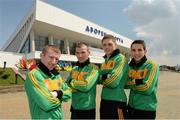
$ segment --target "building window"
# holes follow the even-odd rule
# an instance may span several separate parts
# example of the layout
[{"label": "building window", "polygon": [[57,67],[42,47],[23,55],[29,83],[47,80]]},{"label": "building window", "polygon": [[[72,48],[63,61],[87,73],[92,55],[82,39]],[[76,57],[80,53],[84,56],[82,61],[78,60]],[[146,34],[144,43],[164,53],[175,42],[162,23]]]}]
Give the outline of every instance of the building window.
[{"label": "building window", "polygon": [[28,34],[28,36],[25,43],[24,44],[20,52],[21,53],[30,53],[30,36]]},{"label": "building window", "polygon": [[39,51],[43,51],[41,50],[45,47],[44,46],[48,45],[48,37],[41,36],[37,35],[35,35],[35,50]]},{"label": "building window", "polygon": [[58,48],[59,46],[59,50],[60,49],[62,54],[66,54],[65,53],[64,40],[62,40],[54,39],[53,42],[53,44],[57,46]]},{"label": "building window", "polygon": [[69,46],[70,52],[71,55],[75,55],[75,51],[76,43],[72,42],[69,42]]}]

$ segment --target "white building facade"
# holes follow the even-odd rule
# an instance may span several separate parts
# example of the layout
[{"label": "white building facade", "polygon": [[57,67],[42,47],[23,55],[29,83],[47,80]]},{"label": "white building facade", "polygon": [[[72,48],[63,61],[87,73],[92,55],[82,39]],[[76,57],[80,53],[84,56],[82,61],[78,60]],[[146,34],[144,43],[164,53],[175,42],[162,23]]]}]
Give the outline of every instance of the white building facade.
[{"label": "white building facade", "polygon": [[[90,46],[91,53],[90,60],[95,63],[99,63],[103,62],[103,51],[101,48],[101,40],[105,34],[111,34],[117,38],[118,47],[126,57],[129,57],[129,52],[130,54],[129,48],[132,41],[126,37],[120,35],[112,31],[86,20],[58,8],[39,0],[36,0],[28,13],[21,22],[15,31],[11,36],[4,46],[3,45],[2,51],[17,53],[21,53],[28,59],[40,59],[40,52],[45,45],[50,44],[55,44],[61,49],[62,55],[59,60],[74,62],[78,60],[77,59],[74,54],[75,52],[75,43],[82,41],[88,43]],[[6,61],[5,59],[1,61]]]}]

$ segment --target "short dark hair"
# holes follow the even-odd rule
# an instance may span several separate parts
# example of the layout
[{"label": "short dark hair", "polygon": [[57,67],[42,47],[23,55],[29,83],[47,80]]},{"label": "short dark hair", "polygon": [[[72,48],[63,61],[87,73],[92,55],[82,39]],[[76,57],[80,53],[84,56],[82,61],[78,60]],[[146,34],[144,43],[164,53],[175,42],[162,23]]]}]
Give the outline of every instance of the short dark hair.
[{"label": "short dark hair", "polygon": [[116,45],[116,39],[113,35],[107,34],[102,38],[102,42],[101,40],[102,43],[105,39],[112,39],[112,40]]},{"label": "short dark hair", "polygon": [[132,45],[135,44],[139,44],[143,45],[143,49],[145,50],[146,49],[146,45],[144,41],[145,40],[135,40],[131,43],[131,47],[132,49]]}]

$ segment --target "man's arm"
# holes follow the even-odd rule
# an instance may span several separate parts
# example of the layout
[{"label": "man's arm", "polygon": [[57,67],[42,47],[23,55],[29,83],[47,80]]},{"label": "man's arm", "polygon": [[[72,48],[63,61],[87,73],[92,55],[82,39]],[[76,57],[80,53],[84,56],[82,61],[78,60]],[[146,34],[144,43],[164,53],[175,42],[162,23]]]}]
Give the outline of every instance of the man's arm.
[{"label": "man's arm", "polygon": [[150,94],[156,89],[159,75],[159,66],[155,63],[151,61],[149,61],[149,63],[147,67],[148,71],[148,73],[145,77],[142,82],[142,84],[136,85],[134,89],[135,91],[142,94],[146,94],[148,95]]},{"label": "man's arm", "polygon": [[127,71],[127,66],[128,68],[127,64],[128,66],[126,59],[122,54],[121,57],[117,59],[115,65],[114,69],[107,74],[107,77],[104,81],[103,79],[103,83],[104,87],[108,87],[113,88],[117,87],[124,76],[124,74],[128,74],[126,73]]},{"label": "man's arm", "polygon": [[45,111],[48,111],[57,107],[59,107],[60,103],[59,99],[54,97],[53,96],[47,88],[42,82],[42,77],[37,73],[32,71],[28,73],[27,78],[25,82],[25,89],[29,97],[33,97],[31,98],[36,102],[39,107]]},{"label": "man's arm", "polygon": [[98,77],[99,73],[98,71],[98,67],[94,65],[95,66],[90,66],[89,70],[90,68],[89,72],[81,77],[77,77],[77,79],[72,79],[71,83],[71,87],[76,90],[80,91],[85,92],[89,91],[97,82]]}]

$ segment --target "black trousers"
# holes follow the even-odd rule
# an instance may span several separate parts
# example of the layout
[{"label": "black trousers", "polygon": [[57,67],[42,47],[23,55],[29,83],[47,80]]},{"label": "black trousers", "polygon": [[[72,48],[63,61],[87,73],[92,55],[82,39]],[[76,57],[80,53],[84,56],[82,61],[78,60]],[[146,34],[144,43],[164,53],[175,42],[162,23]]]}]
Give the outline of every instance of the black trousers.
[{"label": "black trousers", "polygon": [[140,110],[133,108],[129,106],[128,107],[128,119],[155,119],[156,117],[156,111],[148,111]]},{"label": "black trousers", "polygon": [[72,105],[71,107],[71,119],[95,119],[96,117],[96,110],[95,109],[87,110],[76,110],[72,108]]},{"label": "black trousers", "polygon": [[126,102],[113,101],[109,100],[103,100],[102,98],[100,106],[100,119],[125,119],[126,117],[127,111]]}]

